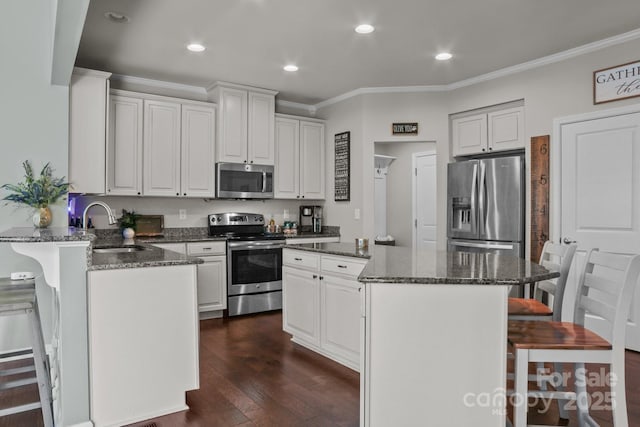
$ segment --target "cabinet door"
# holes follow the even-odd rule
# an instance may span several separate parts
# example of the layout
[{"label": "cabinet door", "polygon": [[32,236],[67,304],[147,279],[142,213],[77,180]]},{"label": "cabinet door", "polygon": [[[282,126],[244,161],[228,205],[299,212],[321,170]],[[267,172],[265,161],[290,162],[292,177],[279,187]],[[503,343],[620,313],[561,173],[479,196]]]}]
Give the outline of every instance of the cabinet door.
[{"label": "cabinet door", "polygon": [[302,198],[311,199],[325,199],[325,153],[324,124],[302,121],[300,121],[300,190]]},{"label": "cabinet door", "polygon": [[214,151],[215,143],[215,109],[205,107],[182,104],[182,119],[181,128],[182,132],[181,145],[181,195],[189,197],[214,197],[215,191],[214,183],[215,171]]},{"label": "cabinet door", "polygon": [[300,168],[300,146],[299,142],[300,122],[297,120],[282,118],[276,118],[276,142],[275,146],[276,154],[274,186],[274,198],[279,199],[294,199],[299,198],[300,194],[299,182]]},{"label": "cabinet door", "polygon": [[319,331],[319,281],[316,273],[283,266],[282,274],[283,282],[283,330],[295,336],[299,337],[312,344],[319,345],[320,340]]},{"label": "cabinet door", "polygon": [[359,285],[357,281],[344,279],[336,276],[323,274],[320,282],[321,292],[321,311],[320,316],[322,320],[321,329],[321,347],[345,359],[358,366],[360,362],[360,319],[361,315]]},{"label": "cabinet door", "polygon": [[488,145],[490,151],[499,151],[521,149],[525,147],[524,128],[524,107],[518,107],[499,111],[488,113],[488,136],[489,140]]},{"label": "cabinet door", "polygon": [[106,192],[106,154],[107,117],[109,86],[108,73],[101,73],[96,75],[84,73],[79,75],[73,73],[69,87],[69,180],[73,185],[73,192],[78,193],[102,194]]},{"label": "cabinet door", "polygon": [[452,148],[453,156],[458,156],[482,153],[487,151],[487,114],[481,114],[452,120]]},{"label": "cabinet door", "polygon": [[164,101],[144,100],[144,159],[143,164],[144,170],[143,191],[144,195],[157,196],[179,196],[180,188],[180,131],[181,109],[180,104]]},{"label": "cabinet door", "polygon": [[142,190],[142,167],[143,101],[139,99],[113,95],[110,99],[110,106],[107,157],[107,179],[108,187],[106,192],[110,195],[140,195]]},{"label": "cabinet door", "polygon": [[200,257],[206,262],[198,265],[197,272],[197,278],[198,300],[199,311],[202,312],[217,310],[222,310],[227,308],[226,266],[226,256],[214,256],[210,257]]},{"label": "cabinet door", "polygon": [[220,118],[219,127],[219,137],[216,145],[217,149],[217,162],[245,163],[247,160],[247,117],[248,113],[247,102],[247,92],[243,90],[232,89],[228,88],[220,88],[219,107]]},{"label": "cabinet door", "polygon": [[249,105],[247,126],[248,138],[248,159],[249,163],[268,165],[274,165],[275,155],[274,141],[275,137],[274,133],[275,111],[275,96],[271,95],[249,92],[248,95],[248,107]]}]

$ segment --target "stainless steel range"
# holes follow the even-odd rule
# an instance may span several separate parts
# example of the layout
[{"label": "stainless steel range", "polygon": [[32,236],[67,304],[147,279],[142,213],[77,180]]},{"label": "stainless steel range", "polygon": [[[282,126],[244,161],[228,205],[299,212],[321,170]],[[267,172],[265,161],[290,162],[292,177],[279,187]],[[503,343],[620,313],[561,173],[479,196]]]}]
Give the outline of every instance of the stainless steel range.
[{"label": "stainless steel range", "polygon": [[213,237],[225,237],[227,241],[227,281],[228,315],[232,316],[281,309],[282,305],[282,249],[285,243],[284,235],[280,233],[264,233],[264,216],[260,214],[244,213],[223,213],[208,215],[209,235]]}]

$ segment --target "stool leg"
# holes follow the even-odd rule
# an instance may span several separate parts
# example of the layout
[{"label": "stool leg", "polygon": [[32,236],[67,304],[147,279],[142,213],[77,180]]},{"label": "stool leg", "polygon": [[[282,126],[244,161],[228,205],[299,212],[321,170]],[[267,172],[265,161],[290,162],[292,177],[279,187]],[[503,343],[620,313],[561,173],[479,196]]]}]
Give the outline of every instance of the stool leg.
[{"label": "stool leg", "polygon": [[43,418],[45,427],[54,427],[53,418],[51,390],[50,374],[48,368],[48,364],[41,325],[37,306],[35,303],[33,309],[27,310],[27,314],[30,321],[32,337],[34,362],[38,384]]},{"label": "stool leg", "polygon": [[613,415],[613,420],[616,427],[628,427],[628,420],[626,400],[625,375],[625,358],[624,349],[620,349],[623,351],[614,352],[609,371],[615,375],[615,381],[612,380],[613,374],[610,378],[611,382],[611,400]]},{"label": "stool leg", "polygon": [[[575,374],[574,378],[575,382],[576,396],[576,401],[578,421],[578,425],[581,427],[588,425],[589,411],[589,398],[586,385],[586,379],[585,375],[586,373],[584,363],[576,363],[574,370]],[[582,372],[582,375],[579,377],[577,372]]]},{"label": "stool leg", "polygon": [[528,350],[524,349],[515,349],[515,356],[514,381],[513,409],[514,419],[513,427],[523,427],[527,426],[528,396],[528,371],[529,359]]},{"label": "stool leg", "polygon": [[[558,402],[559,417],[564,420],[568,420],[569,418],[568,412],[566,408],[567,400],[563,399],[558,399],[557,404]],[[563,371],[563,363],[554,363],[554,368],[555,372],[559,374],[561,378],[564,378]],[[564,391],[566,386],[562,383],[555,386],[556,391]]]}]

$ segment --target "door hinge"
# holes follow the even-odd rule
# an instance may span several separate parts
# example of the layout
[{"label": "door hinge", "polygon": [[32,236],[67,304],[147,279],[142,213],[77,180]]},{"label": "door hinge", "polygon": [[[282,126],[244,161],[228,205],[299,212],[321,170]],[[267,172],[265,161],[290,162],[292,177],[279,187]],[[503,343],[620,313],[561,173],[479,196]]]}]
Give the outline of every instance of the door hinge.
[{"label": "door hinge", "polygon": [[417,178],[417,168],[414,168],[414,173]]},{"label": "door hinge", "polygon": [[414,219],[414,227],[417,228],[417,219]]}]

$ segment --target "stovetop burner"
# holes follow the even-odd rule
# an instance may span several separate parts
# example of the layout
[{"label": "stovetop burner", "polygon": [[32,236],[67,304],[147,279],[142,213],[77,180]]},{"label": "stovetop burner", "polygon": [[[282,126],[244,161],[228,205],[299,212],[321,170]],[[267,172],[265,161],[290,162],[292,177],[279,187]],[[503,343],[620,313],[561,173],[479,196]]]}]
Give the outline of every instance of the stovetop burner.
[{"label": "stovetop burner", "polygon": [[258,240],[280,240],[284,239],[284,233],[266,233],[264,227],[265,223],[264,216],[260,214],[244,213],[222,213],[218,214],[208,214],[209,236],[214,237],[223,237],[229,240],[243,240],[247,241]]}]

